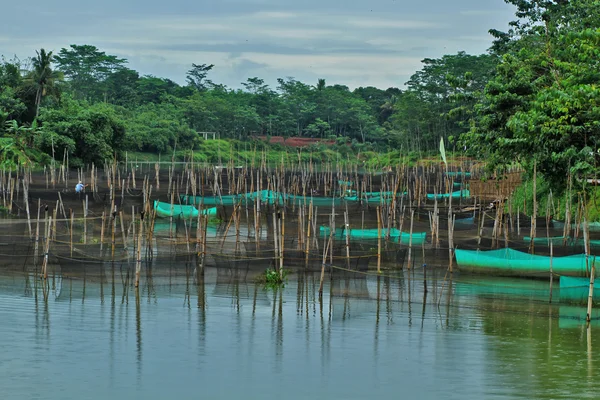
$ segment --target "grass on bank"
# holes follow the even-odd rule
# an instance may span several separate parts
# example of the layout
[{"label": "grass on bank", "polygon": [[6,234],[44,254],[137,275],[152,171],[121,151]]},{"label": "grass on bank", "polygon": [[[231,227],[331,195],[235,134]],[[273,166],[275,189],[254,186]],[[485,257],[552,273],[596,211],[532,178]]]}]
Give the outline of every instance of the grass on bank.
[{"label": "grass on bank", "polygon": [[[539,176],[536,183],[537,216],[542,217],[549,216],[557,220],[565,220],[566,205],[569,195],[571,203],[570,202],[571,219],[575,218],[580,200],[580,195],[585,201],[585,208],[589,222],[600,221],[600,187],[594,186],[588,186],[584,191],[578,192],[574,190],[570,193],[567,190],[562,193],[557,193],[552,191],[548,183],[543,177]],[[519,211],[529,216],[533,216],[533,179],[527,179],[514,191],[510,199],[512,211],[515,212]],[[505,210],[508,211],[508,205]]]}]

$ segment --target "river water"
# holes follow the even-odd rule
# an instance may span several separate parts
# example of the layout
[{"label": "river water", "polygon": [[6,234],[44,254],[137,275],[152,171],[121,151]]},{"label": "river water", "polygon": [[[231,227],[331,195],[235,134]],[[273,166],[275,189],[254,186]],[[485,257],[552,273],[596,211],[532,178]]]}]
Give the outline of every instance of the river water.
[{"label": "river water", "polygon": [[50,277],[46,302],[38,280],[22,272],[0,276],[0,336],[4,347],[0,355],[0,390],[2,399],[241,399],[376,399],[380,398],[433,399],[522,399],[599,398],[600,386],[598,378],[600,343],[594,322],[589,330],[580,318],[585,312],[585,307],[554,305],[536,295],[547,286],[547,282],[524,281],[526,288],[519,296],[488,290],[511,281],[488,282],[467,278],[444,282],[441,276],[430,276],[426,283],[422,272],[397,274],[391,277],[364,276],[325,282],[322,301],[318,301],[318,276],[292,276],[283,290],[266,289],[248,276],[231,276],[228,272],[207,268],[203,281],[197,282],[189,271],[154,271],[154,276],[145,276],[137,292],[122,271],[104,271],[101,277]]}]

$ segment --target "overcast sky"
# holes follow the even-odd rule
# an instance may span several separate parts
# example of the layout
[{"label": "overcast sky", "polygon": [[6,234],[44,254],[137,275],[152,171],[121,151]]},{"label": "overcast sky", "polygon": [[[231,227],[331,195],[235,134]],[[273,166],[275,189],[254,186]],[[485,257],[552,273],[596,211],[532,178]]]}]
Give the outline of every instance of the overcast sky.
[{"label": "overcast sky", "polygon": [[419,69],[422,58],[435,58],[463,50],[472,54],[484,53],[491,43],[489,28],[505,30],[513,15],[513,8],[500,0],[199,0],[104,0],[91,2],[84,0],[30,0],[22,2],[12,1],[2,5],[3,22],[0,26],[0,53],[9,58],[15,55],[21,58],[32,56],[38,48],[57,51],[71,44],[91,44],[108,53],[129,59],[129,67],[141,73],[170,78],[182,84],[191,63],[216,65],[209,78],[216,82],[236,88],[249,77],[259,76],[274,85],[276,78],[290,76],[308,83],[316,83],[318,78],[325,78],[328,84],[340,83],[350,86],[402,87],[412,73]]}]

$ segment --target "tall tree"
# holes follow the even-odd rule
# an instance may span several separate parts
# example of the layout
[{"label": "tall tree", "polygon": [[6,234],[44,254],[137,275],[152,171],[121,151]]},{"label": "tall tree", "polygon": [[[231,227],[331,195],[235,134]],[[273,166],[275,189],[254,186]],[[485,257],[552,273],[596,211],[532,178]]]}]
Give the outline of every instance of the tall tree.
[{"label": "tall tree", "polygon": [[59,53],[54,59],[57,65],[57,69],[64,73],[65,78],[68,80],[77,97],[92,100],[105,100],[108,94],[107,89],[104,84],[109,76],[125,68],[126,60],[113,55],[108,55],[104,52],[91,45],[71,45],[70,49],[62,48]]},{"label": "tall tree", "polygon": [[472,130],[461,139],[476,155],[487,159],[492,169],[513,161],[521,161],[526,167],[536,163],[538,172],[542,173],[556,188],[564,187],[568,173],[583,176],[592,171],[596,162],[594,155],[600,143],[600,99],[598,61],[600,54],[600,3],[593,0],[552,1],[530,0],[508,0],[517,7],[518,20],[510,24],[514,28],[507,33],[503,43],[506,50],[498,67],[496,78],[489,82],[485,90],[485,96],[476,107],[476,117]]},{"label": "tall tree", "polygon": [[194,88],[198,91],[205,91],[212,82],[206,79],[209,71],[213,69],[214,65],[212,64],[192,64],[192,68],[188,71],[186,79],[188,83],[188,85]]},{"label": "tall tree", "polygon": [[30,78],[35,87],[36,91],[35,101],[36,113],[35,112],[36,119],[39,115],[39,111],[42,100],[49,90],[53,89],[55,82],[61,78],[61,74],[52,70],[53,52],[46,52],[43,48],[39,51],[36,50],[36,56],[32,60],[33,69],[30,73]]}]

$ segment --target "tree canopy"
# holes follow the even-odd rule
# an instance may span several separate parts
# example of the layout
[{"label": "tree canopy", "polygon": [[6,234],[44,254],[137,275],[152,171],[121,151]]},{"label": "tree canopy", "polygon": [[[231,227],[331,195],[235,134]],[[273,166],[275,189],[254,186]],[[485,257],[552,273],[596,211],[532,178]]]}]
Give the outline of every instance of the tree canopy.
[{"label": "tree canopy", "polygon": [[472,55],[462,52],[424,59],[421,68],[412,75],[403,89],[366,86],[353,89],[321,79],[314,82],[303,82],[291,77],[278,78],[276,87],[269,86],[262,77],[250,77],[237,88],[229,88],[210,79],[210,73],[219,66],[204,62],[193,63],[180,84],[166,78],[144,75],[127,67],[127,60],[104,52],[92,45],[72,45],[57,52],[40,49],[30,60],[0,59],[0,137],[13,138],[23,135],[25,139],[11,144],[32,147],[46,154],[61,157],[66,150],[74,162],[98,161],[124,151],[169,152],[175,148],[195,150],[203,143],[202,132],[213,132],[222,139],[247,141],[259,136],[295,136],[326,139],[336,138],[338,143],[350,143],[357,150],[420,152],[436,151],[441,136],[450,143],[449,150],[460,151],[485,160],[492,169],[516,162],[529,167],[535,162],[538,170],[556,186],[563,185],[569,172],[581,178],[595,171],[599,145],[600,17],[600,3],[595,0],[504,0],[514,6],[516,19],[504,30],[490,29],[494,41],[486,54]]}]

